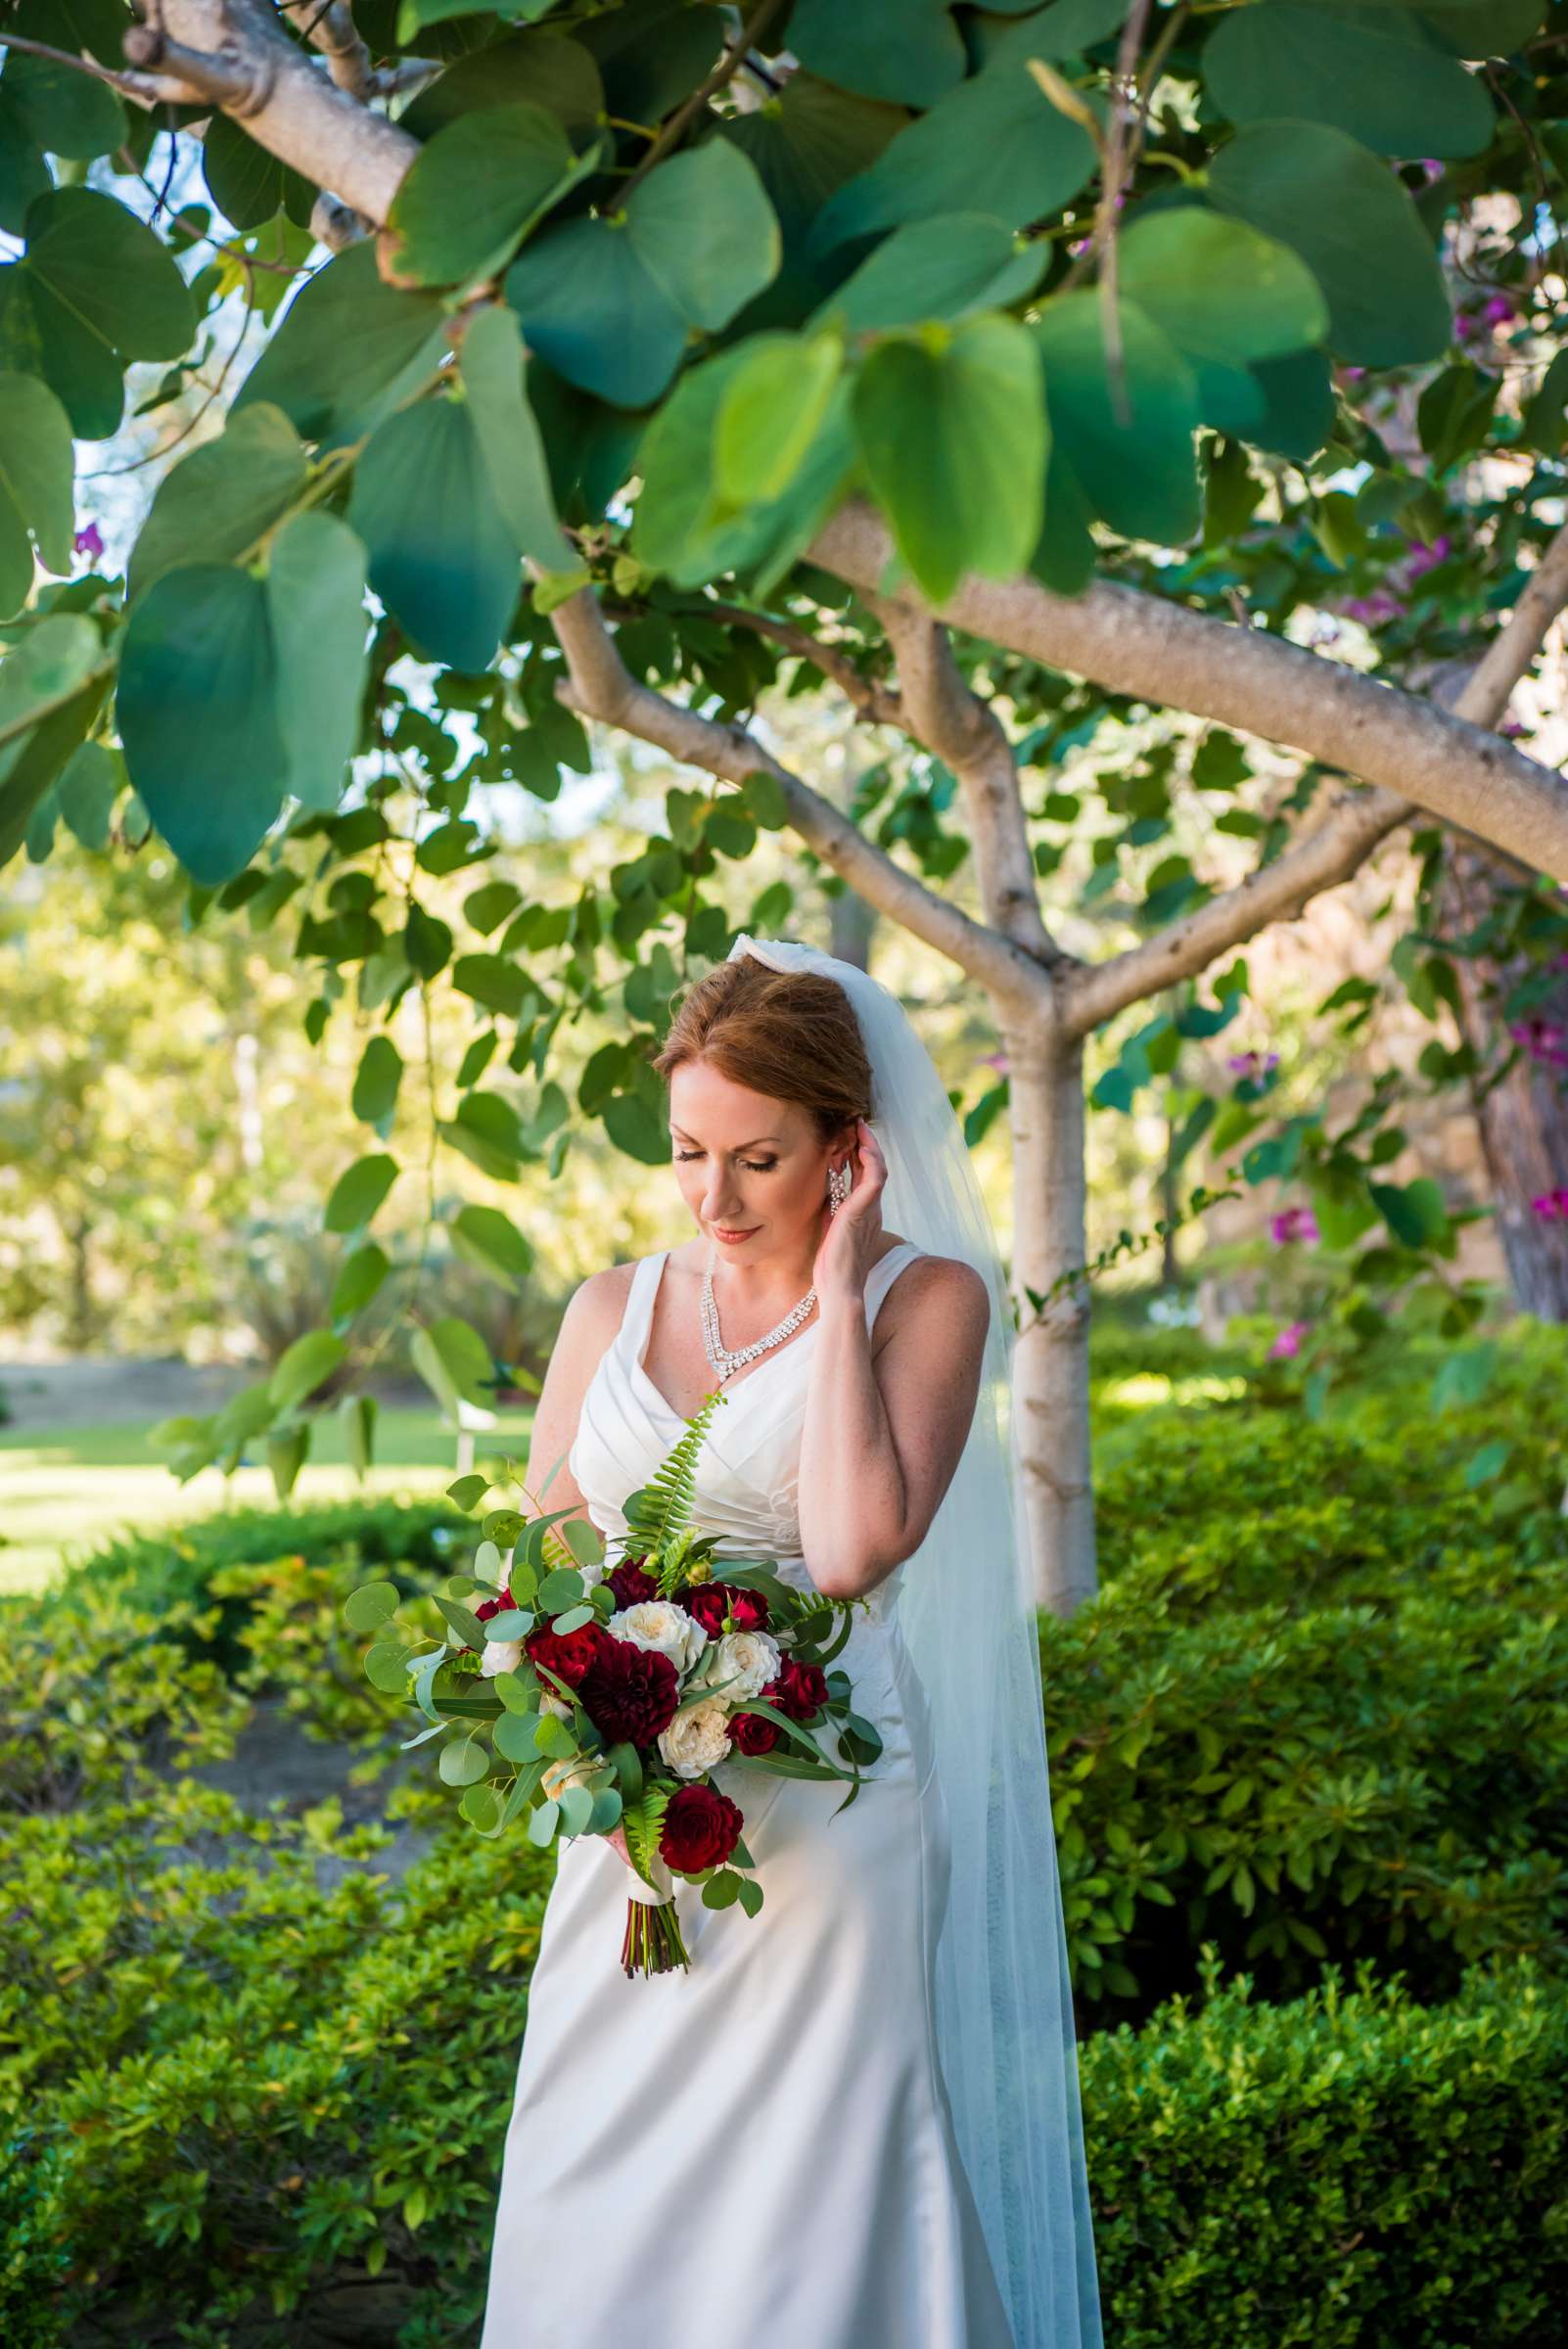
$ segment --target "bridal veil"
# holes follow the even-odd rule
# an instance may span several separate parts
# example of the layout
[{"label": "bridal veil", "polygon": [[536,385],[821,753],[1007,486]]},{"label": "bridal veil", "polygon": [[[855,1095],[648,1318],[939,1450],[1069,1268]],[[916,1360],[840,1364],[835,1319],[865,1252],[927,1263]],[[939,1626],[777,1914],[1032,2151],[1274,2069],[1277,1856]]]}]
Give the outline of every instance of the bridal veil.
[{"label": "bridal veil", "polygon": [[1098,2286],[1088,2195],[1066,1936],[1049,1788],[1035,1603],[1026,1531],[1017,1521],[1018,1439],[1011,1405],[1014,1317],[1000,1251],[957,1119],[936,1068],[897,997],[858,967],[810,946],[739,933],[730,950],[780,970],[831,977],[850,996],[872,1067],[872,1128],[887,1162],[883,1222],[925,1252],[967,1261],[986,1278],[992,1306],[976,1414],[957,1469],[925,1540],[901,1571],[900,1616],[906,1644],[929,1696],[953,1846],[949,1906],[937,1955],[937,2038],[957,2137],[1019,2349],[1102,2349]]}]

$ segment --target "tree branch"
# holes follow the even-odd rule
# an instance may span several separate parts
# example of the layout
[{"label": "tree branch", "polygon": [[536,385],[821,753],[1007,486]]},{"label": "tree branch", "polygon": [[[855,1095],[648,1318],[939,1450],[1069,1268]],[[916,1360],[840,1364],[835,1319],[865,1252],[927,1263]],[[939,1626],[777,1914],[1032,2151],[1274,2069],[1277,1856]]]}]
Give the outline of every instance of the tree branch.
[{"label": "tree branch", "polygon": [[[1261,630],[1246,630],[1128,587],[1100,580],[1077,598],[1056,597],[1030,577],[999,583],[970,576],[936,616],[996,645],[1138,698],[1209,717],[1379,785],[1518,854],[1535,869],[1568,882],[1568,783],[1482,728]],[[894,552],[887,527],[866,500],[857,497],[829,518],[805,557],[867,593],[879,593]],[[911,587],[895,588],[896,600],[922,610]]]},{"label": "tree branch", "polygon": [[[1213,899],[1158,935],[1099,965],[1075,972],[1064,985],[1064,1028],[1082,1036],[1126,1007],[1204,969],[1216,956],[1245,942],[1270,923],[1297,914],[1312,897],[1353,875],[1382,838],[1418,811],[1396,793],[1377,789],[1349,791],[1338,798],[1329,816],[1234,890]],[[1453,700],[1454,721],[1472,727],[1495,726],[1504,714],[1515,683],[1524,674],[1568,597],[1568,524],[1557,530],[1506,621]]]},{"label": "tree branch", "polygon": [[556,688],[565,706],[662,748],[682,763],[737,783],[761,768],[781,787],[792,827],[859,897],[966,971],[996,997],[999,1003],[1022,1014],[1038,1006],[1044,974],[1020,951],[926,887],[862,835],[831,803],[801,780],[743,727],[712,720],[636,682],[621,659],[593,590],[583,587],[549,615],[570,673]]},{"label": "tree branch", "polygon": [[366,102],[372,94],[374,77],[371,55],[355,24],[347,0],[329,0],[324,7],[319,0],[300,0],[310,16],[306,28],[307,39],[324,55],[332,80],[355,99]]},{"label": "tree branch", "polygon": [[305,51],[282,29],[269,0],[161,0],[161,51],[159,57],[133,54],[159,38],[157,26],[130,27],[125,52],[134,64],[156,66],[164,79],[177,81],[187,102],[210,101],[241,121],[256,143],[377,226],[385,224],[395,191],[421,150],[417,140],[316,69]]},{"label": "tree branch", "polygon": [[1353,876],[1383,838],[1414,812],[1409,803],[1383,788],[1352,788],[1337,795],[1329,816],[1234,889],[1213,898],[1149,939],[1100,964],[1078,969],[1065,981],[1062,1019],[1064,1034],[1084,1036],[1125,1008],[1207,968],[1216,958],[1276,921],[1295,917],[1314,897]]},{"label": "tree branch", "polygon": [[1044,968],[1062,970],[1073,960],[1050,936],[1043,920],[1012,745],[993,711],[975,694],[956,666],[947,630],[924,612],[875,595],[866,600],[884,627],[895,652],[910,731],[957,775],[967,810],[983,906],[992,927]]}]

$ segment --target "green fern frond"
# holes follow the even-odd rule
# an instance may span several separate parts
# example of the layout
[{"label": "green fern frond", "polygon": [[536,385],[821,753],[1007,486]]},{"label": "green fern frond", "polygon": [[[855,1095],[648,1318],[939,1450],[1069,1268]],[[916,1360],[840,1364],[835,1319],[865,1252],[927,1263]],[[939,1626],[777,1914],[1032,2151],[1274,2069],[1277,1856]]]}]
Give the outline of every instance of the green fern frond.
[{"label": "green fern frond", "polygon": [[653,1863],[659,1856],[659,1841],[672,1789],[656,1785],[646,1788],[639,1799],[623,1810],[622,1818],[627,1848],[640,1876],[652,1886],[653,1880]]},{"label": "green fern frond", "polygon": [[697,1461],[715,1407],[729,1399],[715,1389],[686,1423],[684,1433],[645,1487],[627,1497],[624,1506],[628,1529],[627,1545],[646,1551],[648,1570],[659,1576],[680,1534],[692,1524]]}]

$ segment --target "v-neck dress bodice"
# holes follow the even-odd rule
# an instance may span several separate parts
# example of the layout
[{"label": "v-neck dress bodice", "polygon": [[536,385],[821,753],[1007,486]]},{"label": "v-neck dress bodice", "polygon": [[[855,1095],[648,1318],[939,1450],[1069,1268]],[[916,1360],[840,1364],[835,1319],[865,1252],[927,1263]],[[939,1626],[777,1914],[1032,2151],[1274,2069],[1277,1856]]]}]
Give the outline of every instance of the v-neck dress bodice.
[{"label": "v-neck dress bodice", "polygon": [[[717,1556],[776,1560],[784,1579],[809,1585],[801,1546],[799,1494],[801,1440],[819,1322],[813,1321],[731,1381],[711,1420],[697,1462],[694,1512],[699,1527],[717,1536]],[[651,1477],[682,1434],[686,1421],[656,1387],[644,1364],[656,1301],[669,1250],[637,1261],[621,1326],[589,1381],[568,1465],[614,1560],[627,1535],[624,1499]],[[868,1332],[897,1277],[921,1251],[902,1240],[876,1262],[867,1277],[864,1301]],[[866,1621],[886,1621],[896,1609],[901,1567],[870,1592]]]}]

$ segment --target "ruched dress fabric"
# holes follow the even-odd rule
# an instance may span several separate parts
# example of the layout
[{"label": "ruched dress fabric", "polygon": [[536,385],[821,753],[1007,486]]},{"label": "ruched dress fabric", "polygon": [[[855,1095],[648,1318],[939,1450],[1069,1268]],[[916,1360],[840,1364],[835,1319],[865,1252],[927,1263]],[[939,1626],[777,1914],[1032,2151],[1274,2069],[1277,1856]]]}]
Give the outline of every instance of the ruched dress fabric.
[{"label": "ruched dress fabric", "polygon": [[[542,1926],[499,2188],[481,2349],[1038,2349],[1015,2342],[956,2142],[935,2037],[933,1967],[947,1896],[950,1845],[927,1701],[898,1622],[899,1568],[877,1588],[839,1659],[885,1747],[852,1806],[834,1816],[845,1787],[772,1775],[729,1758],[711,1774],[738,1806],[765,1900],[758,1915],[704,1909],[699,1888],[676,1879],[690,1970],[627,1979],[620,1963],[630,1871],[602,1837],[563,1842]],[[800,1451],[815,1321],[731,1380],[698,1457],[695,1512],[723,1558],[774,1558],[783,1577],[809,1589],[797,1521]],[[657,1470],[685,1426],[642,1367],[667,1251],[638,1261],[620,1331],[592,1376],[569,1463],[614,1560],[628,1530],[622,1503]],[[865,1296],[867,1326],[917,1249],[903,1241],[872,1266]]]}]

